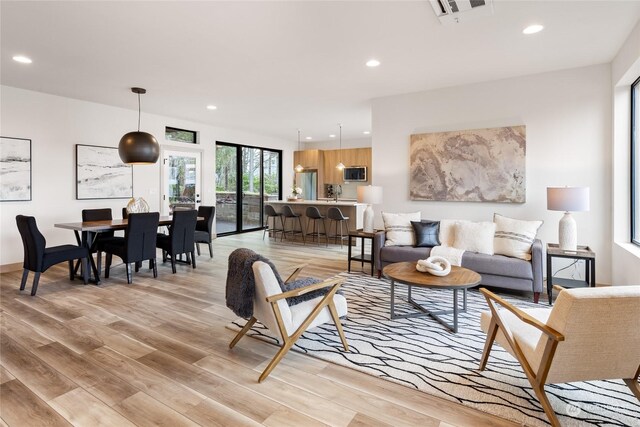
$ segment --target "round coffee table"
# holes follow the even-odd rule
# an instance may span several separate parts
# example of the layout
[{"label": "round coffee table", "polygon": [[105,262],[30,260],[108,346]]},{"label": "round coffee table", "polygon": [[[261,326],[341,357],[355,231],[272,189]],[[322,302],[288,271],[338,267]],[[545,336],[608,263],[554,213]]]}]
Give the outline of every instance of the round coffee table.
[{"label": "round coffee table", "polygon": [[[458,331],[458,312],[466,312],[467,306],[467,299],[466,290],[480,283],[481,277],[478,273],[462,267],[452,266],[451,271],[447,276],[441,277],[417,271],[415,262],[401,262],[388,265],[383,270],[383,275],[391,280],[391,294],[390,315],[391,319],[415,317],[428,315],[455,333]],[[413,300],[411,293],[413,286],[423,288],[446,289],[453,289],[453,310],[447,310],[431,311]],[[408,302],[421,312],[401,315],[395,315],[395,288],[396,282],[408,285]],[[463,307],[461,311],[458,306],[458,290],[463,292]],[[447,322],[438,316],[453,314],[453,325]]]}]

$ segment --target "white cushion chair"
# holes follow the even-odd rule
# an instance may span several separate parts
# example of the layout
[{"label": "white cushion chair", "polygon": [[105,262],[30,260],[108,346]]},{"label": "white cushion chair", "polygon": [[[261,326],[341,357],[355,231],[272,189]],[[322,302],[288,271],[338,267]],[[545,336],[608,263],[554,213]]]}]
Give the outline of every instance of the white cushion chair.
[{"label": "white cushion chair", "polygon": [[532,387],[552,425],[559,426],[559,422],[544,390],[544,384],[594,380],[623,379],[636,398],[640,401],[640,389],[638,382],[640,367],[640,286],[612,286],[614,287],[582,288],[566,290],[556,287],[560,292],[553,308],[519,309],[486,289],[481,289],[489,305],[490,311],[481,314],[481,328],[488,334],[479,368],[484,371],[494,339],[519,361]]},{"label": "white cushion chair", "polygon": [[[333,321],[339,334],[345,351],[350,351],[339,318],[347,315],[347,302],[344,296],[336,293],[346,279],[340,278],[335,278],[289,291],[283,293],[274,274],[269,265],[261,261],[255,261],[252,266],[255,279],[255,293],[253,303],[253,315],[242,329],[230,343],[230,349],[247,333],[256,321],[260,321],[264,325],[274,334],[282,339],[282,346],[259,378],[259,383],[263,381],[271,372],[297,340],[306,330]],[[287,304],[286,298],[302,295],[315,290],[330,287],[325,295],[291,306]],[[299,273],[302,267],[298,267],[285,283],[291,282]]]}]

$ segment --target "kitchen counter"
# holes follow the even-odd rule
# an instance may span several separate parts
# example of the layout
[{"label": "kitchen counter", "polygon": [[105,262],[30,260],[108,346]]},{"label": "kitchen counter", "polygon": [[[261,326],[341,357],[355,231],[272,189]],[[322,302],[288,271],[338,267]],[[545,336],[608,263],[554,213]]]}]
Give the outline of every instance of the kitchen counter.
[{"label": "kitchen counter", "polygon": [[325,206],[329,205],[340,206],[366,206],[366,204],[355,202],[357,201],[340,200],[336,201],[327,199],[323,200],[301,200],[299,199],[294,201],[284,200],[270,201],[264,202],[267,204],[281,205],[286,204],[306,205]]},{"label": "kitchen counter", "polygon": [[[285,205],[289,205],[296,214],[301,214],[304,218],[307,207],[312,206],[317,207],[321,214],[326,217],[329,207],[338,207],[345,217],[349,217],[348,224],[350,230],[355,230],[363,227],[363,214],[367,205],[353,201],[331,200],[298,200],[294,201],[280,200],[276,201],[268,201],[264,203],[273,205],[277,211],[280,211],[280,206]],[[329,221],[327,221],[327,228],[329,225]],[[303,221],[304,225],[308,221]]]}]

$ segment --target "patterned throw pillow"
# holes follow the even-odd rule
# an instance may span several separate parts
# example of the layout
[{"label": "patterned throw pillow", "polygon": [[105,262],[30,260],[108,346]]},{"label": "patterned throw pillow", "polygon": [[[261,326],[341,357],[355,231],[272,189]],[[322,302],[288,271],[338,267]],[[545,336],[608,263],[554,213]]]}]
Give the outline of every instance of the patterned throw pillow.
[{"label": "patterned throw pillow", "polygon": [[440,221],[435,221],[424,220],[420,221],[411,221],[412,227],[413,227],[416,241],[415,244],[416,247],[431,247],[440,245],[439,237]]},{"label": "patterned throw pillow", "polygon": [[421,217],[421,212],[409,213],[401,213],[397,214],[393,213],[387,213],[383,212],[382,215],[386,233],[386,237],[385,246],[411,246],[415,245],[415,237],[411,221],[420,221]]},{"label": "patterned throw pillow", "polygon": [[496,225],[494,244],[495,253],[522,259],[527,261],[531,260],[531,247],[536,237],[538,230],[544,221],[526,221],[509,218],[498,214],[494,214],[494,222]]},{"label": "patterned throw pillow", "polygon": [[455,229],[454,243],[452,247],[469,251],[490,255],[494,255],[494,235],[496,227],[495,223],[489,222],[475,222],[461,221],[456,224]]}]

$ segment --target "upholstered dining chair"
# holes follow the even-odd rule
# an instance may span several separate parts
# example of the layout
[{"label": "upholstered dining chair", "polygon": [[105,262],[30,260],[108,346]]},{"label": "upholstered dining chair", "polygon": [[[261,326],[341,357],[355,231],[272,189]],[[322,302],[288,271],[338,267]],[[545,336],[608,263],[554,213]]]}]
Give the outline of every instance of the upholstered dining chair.
[{"label": "upholstered dining chair", "polygon": [[193,268],[196,268],[196,264],[194,246],[194,240],[197,218],[198,214],[196,210],[174,210],[170,230],[168,235],[162,234],[157,234],[157,239],[156,246],[162,250],[163,258],[163,262],[167,262],[167,257],[170,256],[172,272],[176,274],[176,259],[177,255],[186,254],[187,261],[191,263]]},{"label": "upholstered dining chair", "polygon": [[137,272],[141,261],[149,260],[150,266],[153,270],[153,276],[157,278],[156,249],[157,230],[159,222],[159,213],[153,212],[151,213],[130,213],[128,216],[128,222],[125,234],[124,239],[106,242],[103,249],[107,255],[105,267],[105,278],[109,278],[110,269],[113,255],[120,257],[125,264],[127,279],[127,283],[132,284],[132,276],[130,268],[130,263],[135,263]]},{"label": "upholstered dining chair", "polygon": [[[259,382],[263,381],[278,364],[303,333],[307,330],[332,321],[336,327],[345,351],[350,351],[341,324],[340,317],[347,315],[347,302],[344,296],[336,293],[344,282],[344,278],[334,278],[288,291],[283,292],[270,265],[262,261],[255,261],[251,267],[255,278],[255,292],[253,300],[253,315],[228,346],[232,349],[242,337],[249,331],[258,320],[283,341],[280,349],[259,377]],[[294,305],[289,305],[286,299],[309,293],[324,288],[330,288],[326,294]],[[299,266],[284,283],[290,283],[297,277],[303,266]]]},{"label": "upholstered dining chair", "polygon": [[623,379],[636,398],[640,401],[640,387],[637,380],[640,375],[640,334],[637,329],[640,316],[640,286],[612,286],[606,287],[568,289],[557,288],[560,292],[553,308],[519,309],[486,289],[481,288],[491,311],[481,313],[481,327],[488,334],[480,365],[480,371],[485,369],[494,339],[519,361],[552,426],[560,426],[559,421],[544,390],[544,384],[598,380]]},{"label": "upholstered dining chair", "polygon": [[199,243],[207,243],[209,250],[210,258],[213,258],[212,240],[213,228],[213,222],[216,210],[215,206],[198,206],[198,217],[202,217],[205,219],[197,221],[195,231],[195,241],[197,254],[201,255]]},{"label": "upholstered dining chair", "polygon": [[[91,242],[91,246],[89,250],[91,256],[93,253],[97,253],[96,265],[99,272],[101,271],[102,255],[104,244],[109,241],[113,241],[115,239],[122,239],[114,237],[114,231],[107,231],[105,232],[97,233],[94,242]],[[86,209],[82,210],[82,221],[85,222],[91,221],[112,220],[112,212],[111,208],[101,208],[99,209]]]},{"label": "upholstered dining chair", "polygon": [[82,267],[84,284],[88,283],[89,273],[87,260],[89,256],[89,252],[87,248],[81,246],[71,245],[62,245],[46,248],[46,239],[38,229],[35,218],[31,216],[17,215],[16,220],[17,226],[22,239],[24,251],[23,272],[20,288],[21,292],[25,288],[30,270],[35,273],[31,291],[31,295],[35,296],[37,291],[40,275],[53,265],[66,261],[69,263],[69,271],[71,281],[75,278],[73,260],[80,260]]}]

